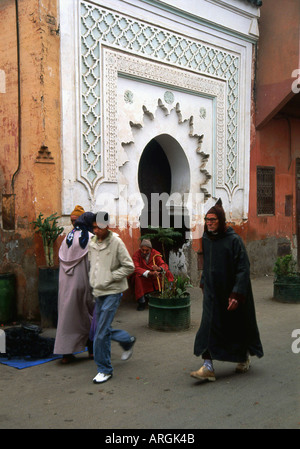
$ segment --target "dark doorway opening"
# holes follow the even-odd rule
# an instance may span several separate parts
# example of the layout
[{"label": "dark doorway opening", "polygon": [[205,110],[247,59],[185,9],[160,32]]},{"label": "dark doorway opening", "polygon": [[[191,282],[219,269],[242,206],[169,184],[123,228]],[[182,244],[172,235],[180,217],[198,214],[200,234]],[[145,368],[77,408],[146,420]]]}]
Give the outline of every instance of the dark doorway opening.
[{"label": "dark doorway opening", "polygon": [[141,229],[146,230],[153,220],[151,220],[151,215],[156,218],[155,224],[162,227],[162,217],[164,204],[161,202],[154,201],[153,193],[160,195],[164,193],[170,196],[171,190],[171,168],[165,153],[159,143],[154,139],[152,139],[145,148],[140,160],[138,176],[138,180],[140,192],[145,195],[147,201],[142,212],[141,220]]},{"label": "dark doorway opening", "polygon": [[[186,241],[186,233],[189,229],[186,225],[188,222],[183,209],[180,211],[176,210],[176,217],[173,210],[168,207],[166,203],[171,194],[172,184],[172,168],[163,148],[154,137],[146,146],[140,160],[138,172],[138,182],[140,191],[145,197],[146,201],[140,217],[140,222],[141,236],[145,235],[149,231],[148,227],[167,227],[174,228],[182,234],[182,238],[178,240],[172,249],[176,252]],[[152,242],[154,248],[161,252],[161,244],[154,239]],[[160,201],[156,201],[158,196],[160,196]],[[152,195],[157,193],[156,197]]]}]

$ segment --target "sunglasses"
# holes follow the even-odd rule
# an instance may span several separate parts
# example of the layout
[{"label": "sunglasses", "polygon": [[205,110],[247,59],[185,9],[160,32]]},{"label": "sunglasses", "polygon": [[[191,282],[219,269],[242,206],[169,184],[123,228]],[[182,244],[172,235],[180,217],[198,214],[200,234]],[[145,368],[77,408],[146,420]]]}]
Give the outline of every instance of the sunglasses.
[{"label": "sunglasses", "polygon": [[219,219],[215,218],[205,218],[205,220],[204,218],[205,222],[215,222]]}]

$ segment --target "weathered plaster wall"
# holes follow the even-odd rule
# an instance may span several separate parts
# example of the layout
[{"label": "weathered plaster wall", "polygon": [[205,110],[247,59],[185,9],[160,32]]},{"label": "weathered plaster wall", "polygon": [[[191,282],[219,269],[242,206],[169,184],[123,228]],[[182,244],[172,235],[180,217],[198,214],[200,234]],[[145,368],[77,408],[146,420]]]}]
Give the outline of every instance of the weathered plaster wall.
[{"label": "weathered plaster wall", "polygon": [[[18,76],[16,15],[15,0],[3,0],[0,5],[0,25],[1,29],[0,54],[0,68],[5,76],[5,88],[0,89],[0,138],[1,144],[0,169],[0,182],[2,193],[15,199],[14,207],[9,210],[15,223],[14,228],[1,230],[1,272],[10,271],[15,272],[17,283],[17,310],[23,317],[32,319],[38,315],[37,280],[38,273],[37,266],[45,263],[42,252],[41,239],[33,233],[33,226],[29,223],[41,213],[48,215],[56,211],[60,214],[61,204],[60,196],[61,186],[60,124],[60,83],[59,60],[59,26],[57,16],[57,0],[18,0],[20,51],[20,117],[18,113]],[[2,195],[2,222],[7,214],[6,204]],[[46,146],[51,153],[44,152]],[[21,126],[19,130],[18,122],[19,117]]]},{"label": "weathered plaster wall", "polygon": [[[292,252],[295,252],[296,216],[296,208],[295,204],[296,190],[295,159],[300,156],[300,148],[298,144],[300,137],[300,124],[298,119],[291,120],[291,128],[285,118],[278,117],[270,121],[264,128],[257,132],[255,144],[252,149],[251,159],[250,180],[249,220],[243,232],[250,249],[253,269],[257,273],[272,273],[273,266],[276,258],[280,253],[281,245],[290,245]],[[257,193],[256,174],[257,166],[270,166],[275,167],[275,216],[257,215]],[[287,194],[291,195],[293,200],[292,215],[286,217],[285,208]]]},{"label": "weathered plaster wall", "polygon": [[[255,115],[252,120],[249,213],[249,220],[241,230],[247,243],[253,271],[257,273],[272,273],[275,259],[289,248],[297,259],[296,218],[296,186],[295,159],[300,156],[299,134],[299,107],[296,102],[299,95],[292,91],[292,86],[299,73],[292,75],[293,71],[299,67],[299,27],[300,5],[298,0],[287,0],[284,4],[284,8],[271,0],[264,0],[261,8],[259,21],[260,35],[257,47],[257,56],[253,97],[253,111]],[[257,166],[268,166],[275,167],[275,216],[261,216],[257,215],[257,187],[256,182]],[[286,216],[285,208],[286,196],[290,196],[292,200],[292,210],[290,216]],[[289,107],[285,105],[294,97]]]},{"label": "weathered plaster wall", "polygon": [[17,56],[16,49],[16,38],[15,15],[14,1],[8,0],[4,0],[0,5],[0,24],[1,30],[0,53],[1,84],[0,93],[0,116],[1,124],[0,128],[1,138],[0,180],[2,193],[10,193],[11,185],[13,174],[17,169],[18,124],[18,118],[17,114],[18,106],[17,73],[17,67],[16,60]]},{"label": "weathered plaster wall", "polygon": [[284,5],[272,0],[264,0],[261,10],[261,16],[259,21],[260,33],[257,67],[257,90],[256,94],[257,98],[256,126],[260,127],[276,114],[276,113],[294,94],[292,91],[292,84],[297,75],[292,78],[292,73],[295,69],[299,69],[299,55],[300,45],[299,34],[300,12],[300,5],[298,0],[285,0]]}]

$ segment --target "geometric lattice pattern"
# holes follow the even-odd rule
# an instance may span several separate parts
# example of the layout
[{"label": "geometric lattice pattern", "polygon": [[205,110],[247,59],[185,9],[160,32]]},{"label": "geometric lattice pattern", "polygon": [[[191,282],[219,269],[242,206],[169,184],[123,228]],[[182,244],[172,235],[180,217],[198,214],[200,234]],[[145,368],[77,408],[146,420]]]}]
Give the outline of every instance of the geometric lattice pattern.
[{"label": "geometric lattice pattern", "polygon": [[92,186],[102,174],[103,168],[101,150],[101,75],[100,71],[101,63],[101,56],[100,47],[102,43],[124,51],[197,72],[201,74],[211,75],[227,80],[227,149],[224,182],[231,193],[238,182],[238,154],[237,150],[238,130],[238,90],[239,68],[240,61],[238,56],[177,34],[169,31],[105,9],[82,0],[80,5],[81,85],[82,143],[82,175]]},{"label": "geometric lattice pattern", "polygon": [[257,167],[257,212],[259,215],[262,214],[275,215],[275,167]]}]

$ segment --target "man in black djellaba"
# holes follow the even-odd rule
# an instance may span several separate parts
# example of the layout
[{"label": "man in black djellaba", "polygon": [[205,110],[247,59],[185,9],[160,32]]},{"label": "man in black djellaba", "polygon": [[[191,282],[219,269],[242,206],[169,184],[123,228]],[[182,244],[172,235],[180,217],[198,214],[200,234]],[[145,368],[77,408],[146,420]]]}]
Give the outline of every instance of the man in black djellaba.
[{"label": "man in black djellaba", "polygon": [[220,198],[215,205],[205,215],[205,225],[203,237],[203,271],[200,285],[203,290],[203,312],[200,327],[195,337],[194,352],[195,356],[202,356],[204,363],[200,369],[191,373],[192,377],[202,380],[206,379],[212,381],[216,380],[213,364],[213,360],[232,362],[237,363],[236,372],[244,373],[250,368],[250,356],[263,357],[263,350],[258,329],[250,277],[250,266],[248,256],[244,245],[241,239],[231,227],[227,227],[225,213]]}]

